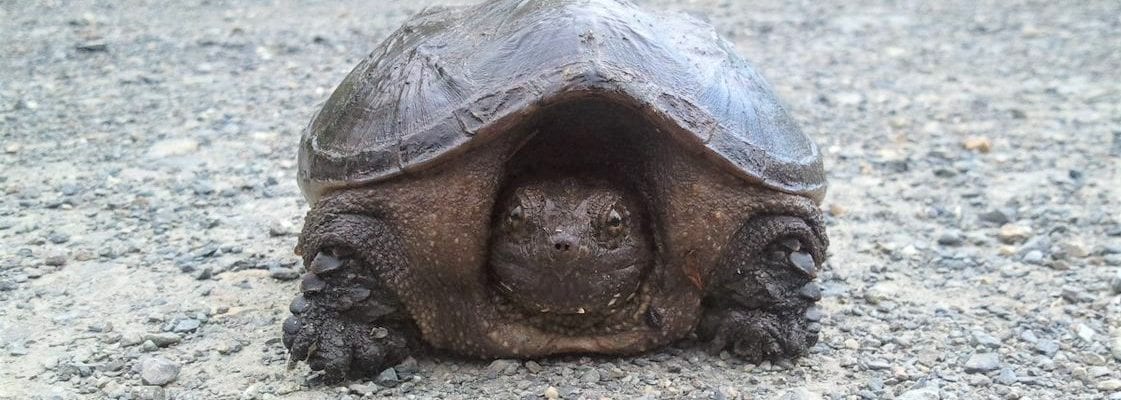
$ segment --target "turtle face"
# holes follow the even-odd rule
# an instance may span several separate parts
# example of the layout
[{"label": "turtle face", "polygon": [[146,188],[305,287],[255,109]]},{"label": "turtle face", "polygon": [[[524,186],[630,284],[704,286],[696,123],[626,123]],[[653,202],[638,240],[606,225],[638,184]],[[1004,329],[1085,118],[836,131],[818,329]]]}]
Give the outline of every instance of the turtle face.
[{"label": "turtle face", "polygon": [[632,300],[652,262],[652,242],[640,203],[632,196],[605,182],[584,179],[567,178],[534,182],[517,187],[501,204],[495,216],[490,261],[493,284],[498,291],[530,313],[585,315],[590,319],[615,312]]}]

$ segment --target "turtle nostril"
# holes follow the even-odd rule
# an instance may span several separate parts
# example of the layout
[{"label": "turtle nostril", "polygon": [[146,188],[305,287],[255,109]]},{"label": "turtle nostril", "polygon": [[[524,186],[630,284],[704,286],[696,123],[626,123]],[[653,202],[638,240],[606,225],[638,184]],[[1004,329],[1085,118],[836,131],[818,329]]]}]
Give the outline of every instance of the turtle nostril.
[{"label": "turtle nostril", "polygon": [[571,249],[574,243],[574,239],[567,235],[558,235],[553,237],[551,241],[553,244],[554,249],[561,252],[565,252]]},{"label": "turtle nostril", "polygon": [[567,252],[575,248],[578,243],[578,239],[574,235],[562,232],[557,232],[556,234],[552,235],[548,238],[548,243],[550,243],[557,252]]}]

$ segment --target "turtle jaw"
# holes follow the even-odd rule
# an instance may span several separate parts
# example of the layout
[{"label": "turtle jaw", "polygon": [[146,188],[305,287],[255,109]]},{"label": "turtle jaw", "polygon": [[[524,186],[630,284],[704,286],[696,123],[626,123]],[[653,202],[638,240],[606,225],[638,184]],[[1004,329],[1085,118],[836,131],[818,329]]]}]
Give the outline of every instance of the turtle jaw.
[{"label": "turtle jaw", "polygon": [[[563,271],[543,270],[503,261],[492,262],[492,282],[496,291],[509,300],[517,304],[526,312],[533,313],[562,315],[574,317],[585,316],[590,319],[613,313],[626,303],[632,300],[642,282],[644,266],[636,263],[631,263],[603,272],[595,272],[594,268],[580,267],[567,268]],[[592,270],[585,274],[580,270]]]},{"label": "turtle jaw", "polygon": [[657,294],[648,279],[649,261],[630,263],[606,273],[593,276],[579,275],[563,279],[526,274],[531,280],[515,280],[506,275],[502,278],[503,271],[527,271],[525,267],[513,263],[491,262],[490,298],[499,318],[507,324],[543,334],[560,335],[554,338],[584,338],[595,342],[598,350],[585,350],[594,352],[613,347],[614,339],[605,339],[626,332],[645,331],[650,328],[646,322],[645,317],[653,299]]}]

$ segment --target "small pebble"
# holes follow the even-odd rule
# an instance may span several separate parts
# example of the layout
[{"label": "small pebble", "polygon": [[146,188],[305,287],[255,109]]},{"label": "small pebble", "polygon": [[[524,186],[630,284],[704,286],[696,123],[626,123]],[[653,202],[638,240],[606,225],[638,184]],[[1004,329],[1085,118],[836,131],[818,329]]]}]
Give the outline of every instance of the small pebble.
[{"label": "small pebble", "polygon": [[978,214],[978,218],[983,221],[999,225],[1003,225],[1011,222],[1011,218],[1003,211],[999,209],[994,209],[989,211]]},{"label": "small pebble", "polygon": [[964,366],[967,373],[983,373],[999,369],[1001,365],[999,357],[996,353],[975,353],[969,357]]},{"label": "small pebble", "polygon": [[598,383],[601,379],[601,375],[597,368],[591,368],[584,372],[581,376],[580,380],[584,383],[590,385]]},{"label": "small pebble", "polygon": [[896,400],[938,400],[942,398],[942,394],[938,387],[927,386],[922,388],[908,390],[895,397]]},{"label": "small pebble", "polygon": [[75,48],[79,51],[89,53],[105,52],[108,51],[108,45],[106,42],[99,40],[92,40],[75,45]]},{"label": "small pebble", "polygon": [[287,236],[291,234],[293,230],[292,225],[288,222],[284,220],[277,220],[272,222],[269,226],[269,235],[274,237]]},{"label": "small pebble", "polygon": [[962,235],[960,231],[946,231],[941,234],[937,239],[937,243],[944,246],[958,246],[962,244],[963,240]]},{"label": "small pebble", "polygon": [[779,398],[782,400],[821,400],[823,399],[821,395],[817,393],[813,392],[808,389],[804,387],[798,387],[788,391]]},{"label": "small pebble", "polygon": [[498,359],[491,362],[486,369],[486,376],[493,379],[498,376],[511,374],[515,372],[520,364],[517,360]]},{"label": "small pebble", "polygon": [[150,385],[163,386],[173,381],[178,377],[180,370],[180,365],[163,357],[156,356],[154,357],[147,357],[140,360],[140,376],[145,384]]},{"label": "small pebble", "polygon": [[1012,224],[1005,224],[1000,229],[998,235],[999,241],[1009,244],[1013,244],[1022,242],[1029,238],[1033,230],[1029,227]]},{"label": "small pebble", "polygon": [[418,362],[414,357],[410,356],[403,361],[394,367],[396,372],[400,375],[410,374],[414,374],[420,371],[419,367]]},{"label": "small pebble", "polygon": [[993,336],[983,332],[979,331],[974,331],[972,334],[973,343],[984,347],[991,348],[999,348],[1001,345],[1001,341],[997,338]]},{"label": "small pebble", "polygon": [[123,385],[118,382],[114,381],[110,381],[101,387],[102,392],[108,397],[114,399],[124,397],[127,393],[127,388]]},{"label": "small pebble", "polygon": [[52,243],[56,244],[60,244],[65,243],[70,240],[70,236],[66,234],[62,233],[54,232],[56,233],[52,233],[48,236],[48,240]]},{"label": "small pebble", "polygon": [[181,336],[175,333],[165,332],[160,333],[148,334],[143,335],[143,339],[151,342],[160,347],[166,347],[170,345],[177,344],[183,340]]},{"label": "small pebble", "polygon": [[90,332],[94,332],[101,333],[110,332],[113,330],[113,326],[111,322],[104,321],[102,322],[97,322],[90,324],[87,328]]},{"label": "small pebble", "polygon": [[1060,347],[1059,342],[1052,340],[1039,340],[1035,345],[1035,350],[1040,353],[1048,357],[1052,357],[1059,351]]},{"label": "small pebble", "polygon": [[887,370],[891,368],[891,364],[885,360],[881,359],[875,359],[867,362],[866,365],[868,369],[873,370]]},{"label": "small pebble", "polygon": [[180,138],[178,139],[169,139],[160,141],[155,143],[149,148],[148,153],[149,157],[157,159],[174,156],[178,156],[192,153],[199,149],[199,142],[191,138]]},{"label": "small pebble", "polygon": [[963,147],[968,150],[977,152],[982,153],[989,153],[992,148],[992,143],[990,139],[985,137],[975,137],[968,137],[963,143]]},{"label": "small pebble", "polygon": [[1121,332],[1115,333],[1110,342],[1110,347],[1111,353],[1115,360],[1121,362]]},{"label": "small pebble", "polygon": [[281,281],[289,281],[297,279],[301,276],[300,272],[292,268],[276,266],[269,268],[269,274],[271,278]]},{"label": "small pebble", "polygon": [[1068,302],[1073,303],[1080,303],[1091,302],[1094,300],[1094,296],[1088,293],[1080,287],[1066,286],[1061,289],[1061,297]]},{"label": "small pebble", "polygon": [[375,379],[374,382],[381,386],[388,387],[394,387],[400,384],[400,379],[397,372],[394,368],[387,368],[380,373]]},{"label": "small pebble", "polygon": [[22,356],[28,354],[28,350],[22,342],[11,342],[8,346],[8,354],[12,356]]},{"label": "small pebble", "polygon": [[876,305],[886,301],[890,300],[892,295],[891,291],[881,284],[877,284],[866,289],[864,293],[864,298],[869,304]]},{"label": "small pebble", "polygon": [[1121,294],[1121,268],[1117,268],[1119,269],[1115,269],[1112,277],[1110,281],[1110,289],[1113,294]]},{"label": "small pebble", "polygon": [[1074,326],[1074,330],[1077,336],[1083,341],[1088,343],[1092,342],[1094,337],[1096,336],[1096,332],[1086,324],[1079,323]]},{"label": "small pebble", "polygon": [[163,388],[159,386],[143,386],[139,387],[135,387],[131,388],[131,392],[135,395],[137,400],[164,400],[168,398]]},{"label": "small pebble", "polygon": [[201,324],[200,320],[193,319],[187,318],[189,319],[183,319],[178,321],[174,327],[172,332],[182,333],[193,332],[199,328]]},{"label": "small pebble", "polygon": [[1005,385],[1011,385],[1017,382],[1017,377],[1015,373],[1012,369],[1008,368],[1002,368],[996,380],[999,383]]},{"label": "small pebble", "polygon": [[1097,388],[1104,391],[1114,391],[1121,390],[1121,379],[1108,379],[1102,381],[1098,383]]},{"label": "small pebble", "polygon": [[54,266],[56,267],[65,265],[67,261],[67,256],[60,254],[54,254],[56,255],[51,255],[44,259],[44,264],[50,266]]},{"label": "small pebble", "polygon": [[1023,256],[1022,261],[1028,264],[1038,265],[1042,264],[1044,260],[1044,256],[1041,250],[1030,250]]},{"label": "small pebble", "polygon": [[361,383],[356,383],[348,385],[347,387],[349,391],[360,396],[370,396],[378,391],[378,386],[372,382],[363,384]]}]

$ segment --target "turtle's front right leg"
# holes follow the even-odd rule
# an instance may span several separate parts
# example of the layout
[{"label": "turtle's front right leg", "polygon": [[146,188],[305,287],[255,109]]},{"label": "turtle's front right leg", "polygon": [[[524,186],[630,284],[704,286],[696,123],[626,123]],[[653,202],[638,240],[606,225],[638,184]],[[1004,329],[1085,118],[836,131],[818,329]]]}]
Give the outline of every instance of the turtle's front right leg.
[{"label": "turtle's front right leg", "polygon": [[324,380],[331,383],[350,378],[377,376],[379,372],[402,361],[408,354],[415,338],[415,328],[387,279],[406,267],[406,258],[396,234],[384,222],[368,216],[348,214],[343,215],[320,213],[314,210],[308,216],[299,245],[307,271],[300,282],[300,292],[290,304],[291,316],[283,323],[283,341],[289,352],[291,365],[299,361],[306,361],[312,370],[324,371]]}]

